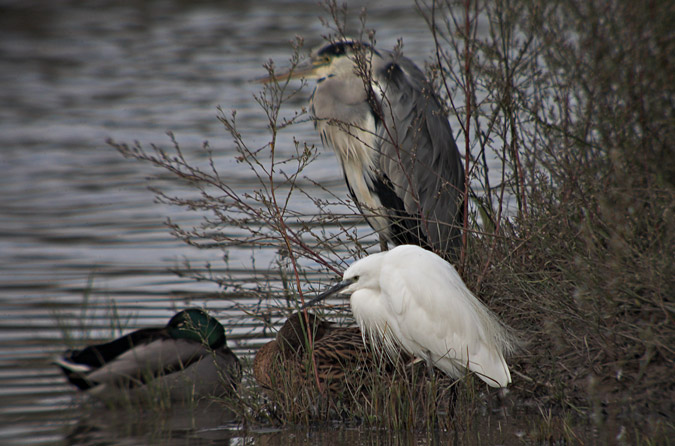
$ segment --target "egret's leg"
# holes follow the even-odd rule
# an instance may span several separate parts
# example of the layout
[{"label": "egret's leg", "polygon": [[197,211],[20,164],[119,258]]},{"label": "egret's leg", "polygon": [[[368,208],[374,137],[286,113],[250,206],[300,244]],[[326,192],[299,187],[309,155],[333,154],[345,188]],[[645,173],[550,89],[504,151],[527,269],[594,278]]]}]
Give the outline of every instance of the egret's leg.
[{"label": "egret's leg", "polygon": [[450,394],[448,404],[448,410],[451,415],[455,412],[456,402],[457,404],[458,388],[457,383],[453,383],[449,390]]},{"label": "egret's leg", "polygon": [[426,362],[430,379],[433,380],[435,379],[435,374],[433,362],[431,358],[431,352],[427,350],[425,353],[426,358]]}]

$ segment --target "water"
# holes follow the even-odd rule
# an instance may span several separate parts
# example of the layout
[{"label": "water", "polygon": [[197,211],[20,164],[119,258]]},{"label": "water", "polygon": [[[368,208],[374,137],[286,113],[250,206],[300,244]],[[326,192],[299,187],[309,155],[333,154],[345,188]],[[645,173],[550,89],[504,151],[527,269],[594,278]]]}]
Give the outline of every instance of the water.
[{"label": "water", "polygon": [[[266,431],[243,432],[232,417],[177,413],[159,420],[151,414],[131,419],[90,407],[68,385],[49,360],[69,346],[106,338],[140,326],[163,325],[176,309],[189,305],[206,306],[228,327],[229,346],[241,357],[248,358],[269,334],[258,320],[246,316],[242,308],[268,305],[254,297],[231,294],[229,300],[218,298],[219,286],[178,276],[171,270],[180,269],[186,259],[198,268],[210,263],[217,273],[224,271],[223,250],[198,250],[175,239],[163,223],[167,217],[186,225],[200,224],[202,215],[155,202],[148,183],[175,192],[186,188],[167,177],[148,165],[124,159],[105,139],[170,146],[166,131],[173,131],[189,159],[204,164],[203,141],[209,140],[219,172],[236,188],[249,189],[257,184],[235,161],[232,139],[217,119],[217,106],[238,111],[240,129],[254,146],[267,142],[266,119],[252,97],[261,87],[249,81],[265,74],[262,64],[272,57],[281,65],[290,53],[288,42],[299,34],[315,45],[326,32],[316,17],[324,13],[314,0],[301,1],[193,2],[34,1],[0,2],[0,168],[0,438],[3,444],[52,444],[201,443],[228,440],[233,443],[305,444],[326,437],[322,432]],[[404,37],[406,53],[422,65],[433,46],[425,25],[408,1],[369,2],[369,26],[377,29],[378,45],[392,48],[399,37]],[[239,286],[253,288],[261,279],[277,280],[271,253],[243,247],[227,249],[228,263]],[[338,196],[348,195],[332,153],[323,153],[306,174],[319,179]],[[310,122],[282,135],[282,141],[298,140],[319,144]],[[369,433],[356,431],[330,437],[334,444],[370,443]],[[251,257],[256,257],[256,272],[251,269]]]}]

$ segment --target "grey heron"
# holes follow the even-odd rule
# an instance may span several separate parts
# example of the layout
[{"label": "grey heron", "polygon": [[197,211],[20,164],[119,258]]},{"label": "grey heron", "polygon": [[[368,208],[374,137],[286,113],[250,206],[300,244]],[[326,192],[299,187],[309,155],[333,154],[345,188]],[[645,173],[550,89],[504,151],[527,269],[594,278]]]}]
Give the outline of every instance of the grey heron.
[{"label": "grey heron", "polygon": [[313,52],[308,60],[289,71],[277,74],[264,80],[296,78],[316,79],[316,86],[310,100],[316,128],[324,144],[332,148],[340,162],[350,194],[368,223],[380,236],[380,240],[394,245],[413,244],[442,253],[447,258],[454,258],[461,243],[463,216],[464,170],[450,125],[437,96],[421,70],[408,58],[395,51],[380,51],[367,43],[351,40],[342,40],[328,44]]}]

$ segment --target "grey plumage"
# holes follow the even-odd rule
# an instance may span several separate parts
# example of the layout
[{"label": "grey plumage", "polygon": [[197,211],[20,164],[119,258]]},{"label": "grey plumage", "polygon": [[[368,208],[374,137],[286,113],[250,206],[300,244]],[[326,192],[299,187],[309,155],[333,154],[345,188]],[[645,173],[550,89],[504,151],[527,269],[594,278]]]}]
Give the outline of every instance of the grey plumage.
[{"label": "grey plumage", "polygon": [[457,149],[450,126],[437,97],[421,70],[409,59],[396,52],[379,51],[367,44],[354,41],[340,41],[326,45],[311,55],[311,68],[299,67],[285,76],[316,78],[318,83],[310,100],[317,128],[324,144],[333,148],[341,165],[350,193],[367,221],[384,240],[395,245],[414,244],[437,251],[452,259],[461,243],[461,228],[463,221],[464,174],[460,155]]}]

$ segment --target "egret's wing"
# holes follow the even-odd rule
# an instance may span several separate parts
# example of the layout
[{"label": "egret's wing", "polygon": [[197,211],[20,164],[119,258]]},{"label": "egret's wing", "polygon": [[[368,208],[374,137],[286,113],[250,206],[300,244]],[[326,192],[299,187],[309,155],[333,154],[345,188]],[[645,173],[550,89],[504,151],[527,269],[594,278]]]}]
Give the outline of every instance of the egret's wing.
[{"label": "egret's wing", "polygon": [[447,344],[454,348],[461,346],[461,351],[458,351],[463,366],[474,372],[489,385],[505,387],[511,380],[510,373],[504,357],[502,353],[503,345],[508,342],[504,329],[496,318],[473,294],[466,286],[454,268],[448,264],[445,269],[447,277],[451,277],[450,286],[447,291],[447,295],[453,298],[453,306],[464,309],[462,310],[464,325],[460,324],[456,330],[451,327],[446,328],[446,337],[455,339]]},{"label": "egret's wing", "polygon": [[[510,382],[510,374],[500,350],[504,330],[499,323],[468,289],[453,267],[436,256],[414,247],[397,247],[399,254],[387,257],[382,267],[381,287],[390,305],[391,319],[396,321],[396,331],[403,347],[411,353],[421,355],[428,351],[438,367],[455,377],[461,377],[463,368],[467,367],[493,386],[497,383],[503,386]],[[406,268],[404,264],[413,264],[415,268]],[[419,278],[418,271],[424,271],[424,276]]]},{"label": "egret's wing", "polygon": [[461,223],[461,195],[464,188],[464,177],[461,160],[447,119],[429,84],[425,81],[423,73],[407,58],[386,53],[383,60],[375,60],[373,68],[374,77],[381,90],[380,109],[382,120],[379,130],[380,167],[386,179],[390,181],[396,195],[402,200],[403,208],[398,210],[402,217],[415,218],[422,216],[423,224],[418,228],[412,220],[405,224],[414,235],[421,230],[436,248],[444,250],[459,245],[459,227]]}]

